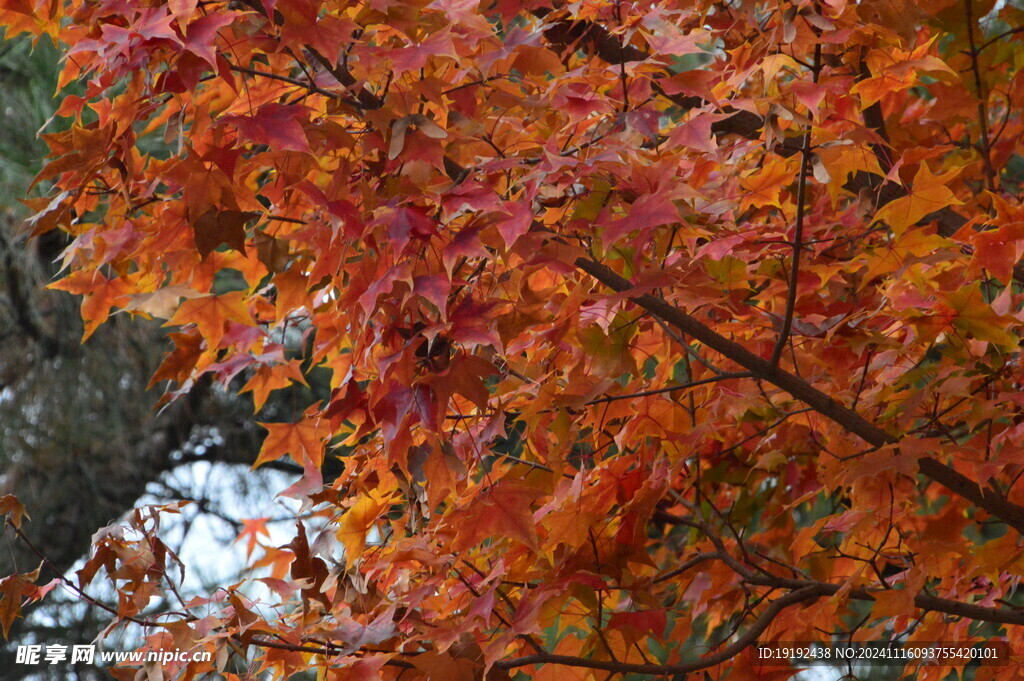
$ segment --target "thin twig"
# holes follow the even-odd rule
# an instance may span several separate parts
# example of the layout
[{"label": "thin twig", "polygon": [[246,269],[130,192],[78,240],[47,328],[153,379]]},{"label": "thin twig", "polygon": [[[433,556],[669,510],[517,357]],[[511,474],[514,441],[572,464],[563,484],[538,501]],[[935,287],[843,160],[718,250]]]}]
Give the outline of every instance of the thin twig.
[{"label": "thin twig", "polygon": [[[117,609],[99,601],[86,593],[64,575],[34,543],[17,527],[8,518],[7,525],[12,528],[16,535],[41,561],[47,568],[57,575],[57,579],[66,587],[73,591],[81,600],[123,620],[148,628],[166,626],[162,623],[119,613]],[[179,612],[169,612],[164,615],[174,615],[182,617],[182,621],[193,621],[197,618],[189,613]]]},{"label": "thin twig", "polygon": [[[803,246],[807,176],[810,171],[812,125],[809,121],[804,133],[800,151],[801,159],[796,200],[796,222],[794,232],[791,266],[785,312],[781,328],[772,353],[770,363],[773,367],[777,366],[790,336],[795,308],[799,278],[800,257]],[[821,65],[821,44],[815,45],[812,73],[813,82],[817,84]]]},{"label": "thin twig", "polygon": [[345,103],[356,108],[361,108],[360,103],[353,99],[345,97],[338,93],[321,88],[315,84],[287,76],[236,65],[233,64],[229,66],[231,70],[249,75],[267,78],[283,82],[304,88],[310,92],[329,97]]},{"label": "thin twig", "polygon": [[980,137],[978,143],[979,150],[982,156],[986,179],[987,188],[991,191],[995,192],[995,171],[992,164],[988,126],[987,98],[980,70],[978,57],[980,51],[976,44],[972,0],[964,0],[968,38],[970,47],[969,55],[971,60],[971,68],[974,78],[976,94],[979,100],[977,105],[980,130]]}]

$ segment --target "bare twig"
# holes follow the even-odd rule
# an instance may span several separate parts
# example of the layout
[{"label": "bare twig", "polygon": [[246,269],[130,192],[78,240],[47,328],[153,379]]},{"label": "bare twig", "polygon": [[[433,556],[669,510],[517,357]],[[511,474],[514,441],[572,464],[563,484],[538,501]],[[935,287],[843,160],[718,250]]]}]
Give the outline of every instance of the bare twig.
[{"label": "bare twig", "polygon": [[[796,200],[796,215],[790,273],[785,311],[781,327],[770,360],[771,366],[777,366],[790,336],[795,308],[799,278],[800,258],[803,247],[807,176],[810,171],[812,125],[809,121],[804,132],[800,151],[801,159]],[[817,84],[821,62],[821,43],[815,45],[812,73],[813,82]]]}]

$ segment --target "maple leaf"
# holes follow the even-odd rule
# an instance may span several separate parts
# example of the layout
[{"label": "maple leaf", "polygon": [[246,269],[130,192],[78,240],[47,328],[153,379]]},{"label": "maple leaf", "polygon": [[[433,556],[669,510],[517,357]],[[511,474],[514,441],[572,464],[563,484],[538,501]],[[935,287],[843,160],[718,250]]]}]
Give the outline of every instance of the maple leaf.
[{"label": "maple leaf", "polygon": [[911,615],[915,612],[914,593],[906,589],[892,589],[873,593],[874,603],[872,610],[872,615],[878,617],[895,617]]},{"label": "maple leaf", "polygon": [[249,326],[253,325],[253,320],[248,308],[244,292],[235,291],[222,294],[191,298],[181,303],[177,310],[164,326],[183,326],[194,323],[210,349],[219,347],[225,334],[225,326],[230,322]]},{"label": "maple leaf", "polygon": [[609,628],[631,630],[635,634],[643,635],[649,632],[660,632],[664,630],[667,622],[666,613],[664,609],[655,610],[612,613],[608,624]]},{"label": "maple leaf", "polygon": [[307,292],[309,281],[303,274],[293,269],[288,269],[276,274],[273,279],[276,294],[274,302],[276,320],[282,321],[288,318],[289,314],[304,307],[309,305]]},{"label": "maple leaf", "polygon": [[368,535],[381,514],[389,505],[388,500],[372,495],[359,497],[351,507],[343,514],[338,522],[337,537],[345,548],[345,560],[350,566],[362,554]]},{"label": "maple leaf", "polygon": [[302,374],[299,360],[290,360],[281,364],[265,364],[260,366],[239,392],[253,392],[254,409],[258,411],[262,408],[271,392],[296,383],[307,385],[305,378]]},{"label": "maple leaf", "polygon": [[629,206],[627,215],[620,219],[613,221],[606,226],[603,233],[604,238],[610,243],[616,240],[623,235],[640,228],[651,228],[679,221],[679,213],[670,199],[661,193],[653,195],[645,195]]},{"label": "maple leaf", "polygon": [[38,236],[55,228],[58,222],[67,212],[69,208],[67,201],[71,193],[65,190],[56,194],[53,198],[48,200],[38,200],[26,203],[33,208],[39,207],[38,211],[24,221],[23,226],[28,233],[33,236]]},{"label": "maple leaf", "polygon": [[303,152],[310,152],[309,144],[301,123],[306,117],[301,108],[274,103],[265,103],[254,114],[245,116],[235,115],[224,116],[220,119],[235,126],[246,140],[259,144],[266,144],[272,149]]},{"label": "maple leaf", "polygon": [[388,160],[394,160],[399,156],[404,148],[407,132],[411,129],[420,131],[426,136],[433,139],[445,139],[448,135],[446,131],[428,117],[422,114],[414,114],[395,120],[391,127],[391,140],[388,152]]},{"label": "maple leaf", "polygon": [[199,217],[193,224],[196,247],[200,254],[204,258],[222,243],[237,251],[244,254],[246,241],[245,224],[254,218],[258,217],[258,213],[233,210],[222,210],[211,209]]},{"label": "maple leaf", "polygon": [[507,218],[498,219],[497,227],[507,247],[513,246],[517,240],[529,230],[533,221],[533,213],[528,203],[524,201],[515,201],[504,205],[502,210],[508,214]]},{"label": "maple leaf", "polygon": [[681,145],[704,152],[713,153],[717,151],[717,145],[712,134],[712,124],[724,118],[720,115],[703,113],[696,116],[686,123],[675,128],[669,136],[669,143],[676,145]]},{"label": "maple leaf", "polygon": [[129,301],[121,307],[125,311],[141,314],[154,318],[169,319],[178,308],[182,298],[194,298],[203,295],[187,286],[175,285],[160,288],[153,292],[132,294]]},{"label": "maple leaf", "polygon": [[[232,14],[207,14],[188,24],[183,32],[186,36],[184,43],[184,48],[204,60],[212,69],[217,70],[217,49],[215,43],[215,39],[219,30],[232,23],[235,18]],[[191,17],[198,3],[194,2],[179,2],[169,3],[172,12],[180,25],[185,24],[185,20]]]},{"label": "maple leaf", "polygon": [[297,534],[293,541],[286,546],[294,555],[290,570],[292,578],[303,584],[302,593],[304,599],[317,599],[326,610],[330,610],[331,606],[330,598],[320,589],[329,575],[326,563],[319,557],[312,554],[304,527],[300,520],[297,524]]},{"label": "maple leaf", "polygon": [[978,340],[990,342],[1009,350],[1017,349],[1020,339],[1008,331],[1012,323],[1011,317],[996,314],[991,305],[985,302],[982,292],[978,287],[969,285],[942,297],[956,315],[952,322],[954,327],[969,334]]},{"label": "maple leaf", "polygon": [[456,546],[467,547],[489,538],[510,538],[530,547],[538,545],[530,504],[541,495],[539,491],[517,482],[510,481],[497,484],[479,493],[473,501],[459,513],[460,520],[458,524]]},{"label": "maple leaf", "polygon": [[14,620],[21,615],[21,608],[23,600],[35,594],[37,590],[35,583],[39,575],[39,567],[31,573],[9,575],[0,580],[0,625],[5,639],[9,639],[9,632]]},{"label": "maple leaf", "polygon": [[428,652],[415,658],[414,662],[415,668],[425,674],[427,679],[449,679],[453,681],[473,681],[479,672],[479,664],[472,660],[454,656],[450,654]]},{"label": "maple leaf", "polygon": [[1014,266],[1020,261],[1024,244],[1024,223],[1016,222],[1000,225],[995,231],[982,231],[973,236],[972,241],[974,248],[972,263],[979,271],[983,268],[1002,281],[1008,283],[1012,281]]},{"label": "maple leaf", "polygon": [[899,235],[926,216],[943,208],[961,203],[946,186],[947,182],[960,173],[960,169],[953,168],[940,175],[933,174],[925,162],[922,162],[908,191],[908,195],[892,201],[875,213],[874,221],[887,223],[895,234]]},{"label": "maple leaf", "polygon": [[246,543],[246,551],[247,555],[251,555],[259,541],[259,536],[270,537],[267,522],[270,518],[262,517],[263,518],[242,519],[242,530],[236,538],[236,542],[245,539]]},{"label": "maple leaf", "polygon": [[794,181],[793,167],[782,160],[772,160],[764,167],[751,173],[739,180],[746,192],[741,199],[740,206],[741,212],[751,206],[774,206],[781,209],[780,198],[780,193],[783,188]]},{"label": "maple leaf", "polygon": [[0,513],[7,517],[7,520],[16,528],[20,528],[23,517],[28,517],[24,507],[14,495],[7,494],[0,498]]},{"label": "maple leaf", "polygon": [[929,43],[925,43],[913,51],[908,53],[901,50],[884,51],[874,50],[868,55],[867,60],[874,75],[859,82],[852,87],[851,92],[859,96],[863,106],[870,106],[888,94],[902,91],[912,86],[918,78],[918,72],[930,72],[958,79],[958,74],[940,59],[927,53],[930,47]]},{"label": "maple leaf", "polygon": [[325,440],[330,434],[327,423],[315,417],[306,417],[294,423],[260,423],[259,425],[268,431],[256,460],[252,467],[256,468],[265,463],[279,459],[287,454],[298,462],[310,461],[317,469],[322,465],[326,446]]},{"label": "maple leaf", "polygon": [[271,272],[280,272],[284,270],[288,260],[289,250],[288,241],[271,236],[260,230],[253,236],[258,260]]},{"label": "maple leaf", "polygon": [[81,304],[82,316],[85,323],[82,342],[86,341],[109,317],[112,309],[125,303],[129,300],[130,285],[123,278],[109,278],[98,271],[84,271],[80,270],[54,283],[50,284],[49,288],[66,291],[84,297]]}]

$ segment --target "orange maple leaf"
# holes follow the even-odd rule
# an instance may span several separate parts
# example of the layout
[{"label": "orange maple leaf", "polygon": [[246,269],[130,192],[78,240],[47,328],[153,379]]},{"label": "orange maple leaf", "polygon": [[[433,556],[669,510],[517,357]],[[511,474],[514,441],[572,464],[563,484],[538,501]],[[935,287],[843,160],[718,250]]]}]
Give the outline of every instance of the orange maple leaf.
[{"label": "orange maple leaf", "polygon": [[260,366],[244,386],[240,389],[238,393],[253,392],[254,408],[257,412],[262,408],[271,392],[288,386],[294,383],[299,383],[307,385],[301,370],[301,363],[294,359],[284,363],[264,365]]},{"label": "orange maple leaf", "polygon": [[929,214],[951,205],[961,204],[946,185],[951,179],[960,173],[960,168],[953,168],[940,175],[933,174],[928,167],[926,162],[922,162],[907,195],[887,204],[875,214],[873,222],[886,222],[897,236]]},{"label": "orange maple leaf", "polygon": [[213,295],[185,300],[165,326],[195,324],[206,341],[208,348],[214,349],[218,347],[225,333],[225,326],[228,321],[251,326],[254,322],[247,305],[245,294],[239,290],[219,295]]},{"label": "orange maple leaf", "polygon": [[328,423],[316,417],[307,417],[295,423],[258,423],[268,431],[256,460],[252,467],[256,468],[265,463],[279,459],[287,454],[300,463],[310,460],[318,469],[322,464],[326,446],[325,441],[330,435],[330,428]]}]

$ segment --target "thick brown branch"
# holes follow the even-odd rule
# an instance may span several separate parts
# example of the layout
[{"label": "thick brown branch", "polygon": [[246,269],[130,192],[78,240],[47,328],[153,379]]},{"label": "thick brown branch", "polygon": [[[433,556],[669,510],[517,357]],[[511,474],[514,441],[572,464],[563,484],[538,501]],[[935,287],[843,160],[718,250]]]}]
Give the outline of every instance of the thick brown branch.
[{"label": "thick brown branch", "polygon": [[531,665],[552,664],[620,673],[659,675],[687,674],[718,665],[731,659],[756,642],[758,638],[779,615],[785,609],[797,604],[815,600],[826,594],[822,587],[813,586],[793,591],[771,602],[747,630],[732,643],[714,654],[703,657],[695,661],[671,665],[626,663],[622,662],[597,660],[557,654],[538,654],[497,661],[494,666],[500,669],[512,669]]},{"label": "thick brown branch", "polygon": [[[877,448],[897,443],[899,439],[817,389],[801,378],[781,369],[737,343],[722,336],[699,321],[660,298],[647,294],[629,296],[634,302],[658,317],[748,370],[755,378],[769,382],[812,407],[816,411]],[[1009,501],[994,489],[985,489],[950,466],[930,457],[922,457],[918,462],[920,473],[1008,524],[1020,533],[1024,535],[1024,508]],[[627,292],[634,288],[631,283],[603,264],[584,258],[575,260],[576,266],[610,288],[619,292]]]},{"label": "thick brown branch", "polygon": [[[927,611],[932,611],[979,621],[1003,624],[1024,625],[1024,611],[990,607],[924,594],[919,594],[914,597],[914,604],[916,608]],[[744,580],[749,584],[759,586],[800,590],[817,587],[823,591],[825,595],[833,595],[841,589],[842,585],[825,583],[816,581],[767,576],[757,576]],[[879,591],[862,588],[854,588],[849,591],[849,597],[859,600],[874,600],[874,595]]]}]

